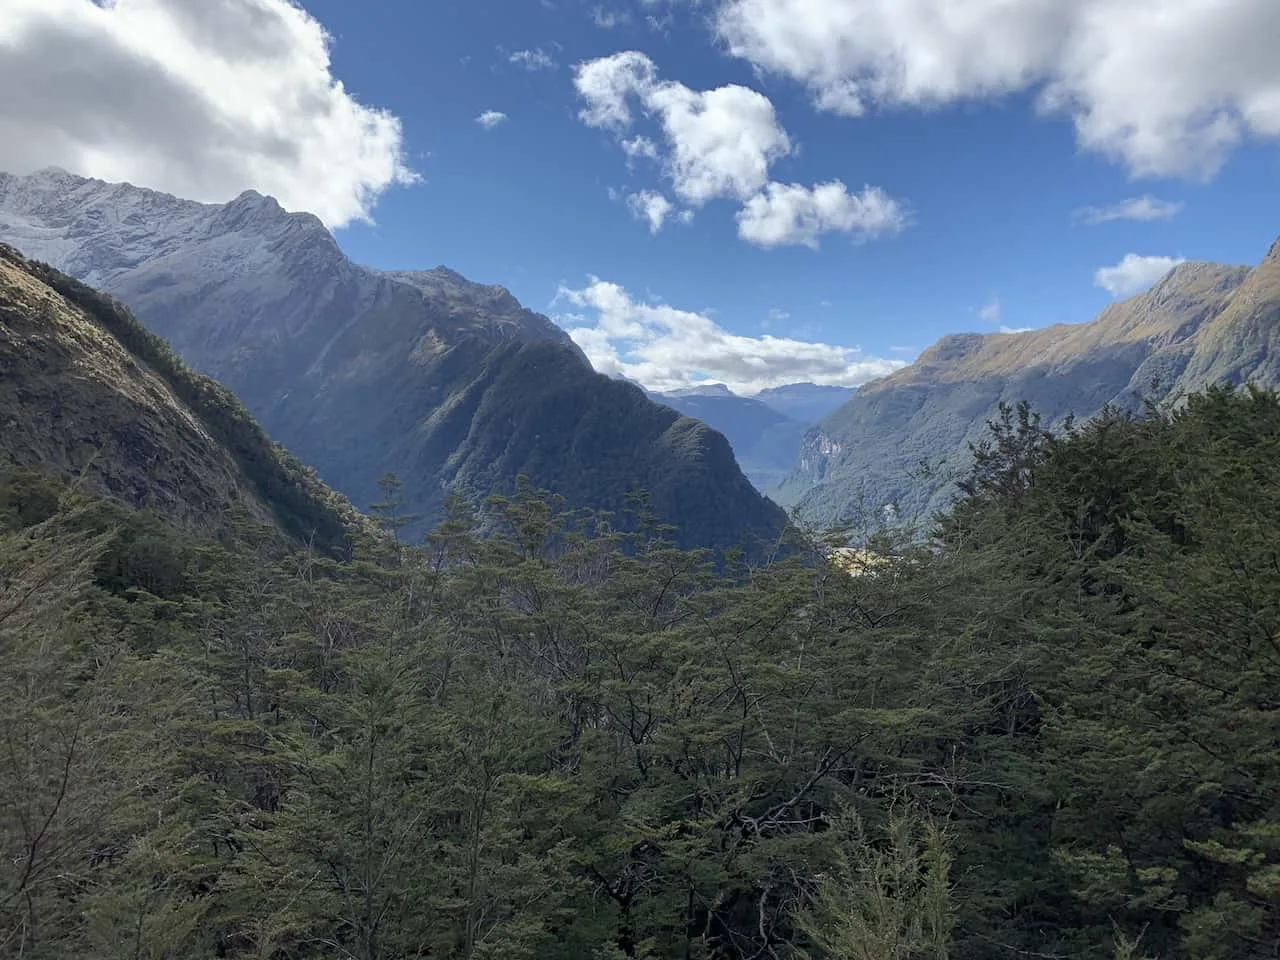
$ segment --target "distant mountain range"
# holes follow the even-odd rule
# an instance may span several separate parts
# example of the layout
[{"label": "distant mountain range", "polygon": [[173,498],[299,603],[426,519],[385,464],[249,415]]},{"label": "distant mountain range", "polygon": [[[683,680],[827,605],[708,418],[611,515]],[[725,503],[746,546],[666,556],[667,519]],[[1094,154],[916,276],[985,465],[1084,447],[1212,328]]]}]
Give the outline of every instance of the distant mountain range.
[{"label": "distant mountain range", "polygon": [[786,385],[762,390],[755,398],[788,417],[806,423],[816,423],[850,400],[856,392],[852,387],[821,385],[806,382]]},{"label": "distant mountain range", "polygon": [[804,437],[810,427],[853,395],[853,388],[819,386],[811,383],[799,383],[765,390],[753,397],[738,396],[722,384],[704,385],[652,395],[655,399],[705,423],[725,435],[731,444],[741,468],[757,489],[768,494],[791,473],[796,463]]},{"label": "distant mountain range", "polygon": [[1211,384],[1252,382],[1273,387],[1280,385],[1280,244],[1278,240],[1257,268],[1198,262],[1183,263],[1147,292],[1109,307],[1093,321],[1012,334],[960,334],[942,338],[909,366],[864,387],[805,436],[797,467],[781,487],[781,501],[797,503],[800,514],[814,523],[877,518],[886,504],[897,504],[902,519],[920,519],[951,502],[954,478],[969,464],[968,444],[982,439],[1000,404],[1027,401],[1048,426],[1061,424],[1068,415],[1087,419],[1108,404],[1136,411],[1145,401],[1170,402]]},{"label": "distant mountain range", "polygon": [[229,386],[274,437],[362,507],[377,498],[377,478],[389,471],[401,476],[406,508],[432,523],[451,492],[473,499],[512,491],[517,475],[564,496],[570,506],[623,512],[633,491],[646,490],[657,518],[677,526],[685,545],[720,546],[777,535],[786,516],[744,478],[723,435],[648,399],[640,389],[596,374],[562,330],[545,317],[524,308],[502,287],[475,284],[448,269],[387,273],[349,262],[317,217],[286,213],[275,201],[251,191],[224,205],[195,204],[157,192],[45,170],[24,178],[0,174],[0,239],[125,303],[145,326],[170,342],[187,364]]}]

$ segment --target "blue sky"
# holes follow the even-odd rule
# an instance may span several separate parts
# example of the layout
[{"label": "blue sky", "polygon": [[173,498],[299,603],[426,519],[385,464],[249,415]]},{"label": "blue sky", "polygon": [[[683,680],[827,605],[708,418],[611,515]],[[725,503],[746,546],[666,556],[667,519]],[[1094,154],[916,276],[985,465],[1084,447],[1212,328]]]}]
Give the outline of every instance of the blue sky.
[{"label": "blue sky", "polygon": [[[1150,30],[1139,0],[1036,0],[1012,18],[993,0],[971,0],[961,20],[933,0],[915,0],[895,9],[887,0],[489,0],[434,5],[408,0],[304,0],[305,11],[329,33],[328,95],[386,112],[399,126],[379,133],[421,181],[397,185],[359,159],[374,224],[354,221],[335,230],[340,244],[357,261],[384,268],[453,267],[476,281],[505,284],[528,306],[590,330],[581,341],[601,364],[668,388],[691,379],[724,379],[747,391],[789,378],[855,382],[907,359],[946,332],[1031,327],[1089,319],[1118,294],[1138,289],[1179,257],[1255,263],[1280,231],[1280,68],[1255,37],[1280,24],[1274,0],[1237,0],[1214,8],[1196,0],[1170,0],[1160,34]],[[772,110],[772,137],[783,131],[757,181],[702,187],[673,171],[683,135],[697,170],[738,168],[733,137],[759,135],[760,119],[726,114],[728,149],[699,160],[700,121],[668,135],[663,105],[733,86],[739,103]],[[847,187],[823,233],[803,235],[784,216],[770,246],[739,230],[738,213],[778,184],[804,191],[836,179]],[[339,172],[347,156],[340,144],[331,167],[258,176],[264,164],[208,174],[207,181],[172,184],[169,173],[144,171],[134,181],[205,199],[255,177],[292,207],[307,205],[308,184]],[[621,78],[630,125],[592,125],[582,112],[603,102],[584,91],[583,66],[597,63],[596,80]],[[181,19],[178,0],[116,0],[139,24]],[[658,231],[631,210],[626,196],[660,193],[673,207]],[[627,81],[616,54],[641,54],[652,75]],[[629,161],[621,142],[647,135],[657,156]],[[278,42],[313,50],[301,19]],[[230,0],[266,17],[285,0]],[[858,205],[867,186],[893,209],[876,213]],[[60,165],[100,175],[87,150]],[[1122,212],[1130,214],[1091,224],[1085,210]],[[68,15],[88,0],[48,0]],[[207,22],[192,44],[217,40]],[[230,26],[276,36],[245,19]],[[496,125],[476,121],[490,110],[505,115]],[[825,344],[824,350],[787,345],[787,339]]]}]

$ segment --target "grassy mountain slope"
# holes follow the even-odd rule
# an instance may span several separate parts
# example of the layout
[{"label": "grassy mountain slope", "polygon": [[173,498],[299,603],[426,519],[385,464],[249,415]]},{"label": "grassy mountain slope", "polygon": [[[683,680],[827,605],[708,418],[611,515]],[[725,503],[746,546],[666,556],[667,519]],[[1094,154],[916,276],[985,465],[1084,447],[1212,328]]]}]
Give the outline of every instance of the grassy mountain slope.
[{"label": "grassy mountain slope", "polygon": [[897,504],[902,518],[921,518],[951,501],[954,476],[968,464],[968,444],[980,439],[1002,403],[1029,402],[1050,426],[1070,416],[1089,417],[1109,404],[1131,410],[1146,400],[1162,401],[1219,382],[1280,383],[1280,353],[1272,349],[1280,313],[1280,265],[1275,248],[1257,269],[1208,263],[1183,263],[1147,293],[1112,305],[1091,322],[1012,334],[961,334],[942,338],[910,366],[865,387],[806,436],[798,467],[784,484],[782,500],[798,503],[801,514],[815,523],[875,517],[887,503]]},{"label": "grassy mountain slope", "polygon": [[90,490],[137,506],[149,506],[187,528],[210,533],[228,521],[231,507],[238,505],[297,539],[314,537],[321,546],[335,549],[345,540],[348,524],[359,522],[351,505],[324,487],[310,470],[272,443],[227,389],[187,369],[164,344],[113,301],[46,266],[29,261],[11,248],[0,245],[0,416],[6,428],[0,433],[0,471],[24,467],[83,480]]}]

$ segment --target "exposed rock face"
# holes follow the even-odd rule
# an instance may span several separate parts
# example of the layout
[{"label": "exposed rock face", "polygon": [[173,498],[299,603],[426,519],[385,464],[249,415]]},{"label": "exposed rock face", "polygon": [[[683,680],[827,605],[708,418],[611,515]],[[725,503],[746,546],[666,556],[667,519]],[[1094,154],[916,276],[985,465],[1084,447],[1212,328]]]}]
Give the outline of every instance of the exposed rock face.
[{"label": "exposed rock face", "polygon": [[109,184],[48,169],[23,179],[0,174],[0,240],[116,296],[195,368],[230,386],[270,433],[361,505],[376,498],[376,478],[390,470],[402,476],[408,508],[431,523],[450,491],[474,498],[512,490],[518,473],[566,497],[571,506],[622,510],[632,489],[649,489],[660,518],[679,527],[687,544],[725,545],[747,536],[769,536],[784,522],[780,510],[750,487],[723,438],[626,388],[594,373],[564,332],[547,318],[525,309],[504,288],[476,284],[445,268],[388,274],[351,263],[315,216],[285,213],[275,201],[251,191],[224,205],[197,204],[124,184]]},{"label": "exposed rock face", "polygon": [[1280,385],[1280,241],[1258,268],[1184,262],[1146,293],[1112,305],[1091,322],[1012,334],[960,334],[942,338],[913,364],[865,387],[806,435],[797,470],[784,482],[782,500],[798,502],[801,514],[818,523],[879,516],[885,504],[897,503],[904,518],[922,519],[951,500],[953,479],[968,464],[968,444],[982,439],[1000,404],[1027,401],[1050,426],[1069,416],[1088,418],[1109,404],[1136,410],[1145,400],[1162,401],[1220,382]]}]

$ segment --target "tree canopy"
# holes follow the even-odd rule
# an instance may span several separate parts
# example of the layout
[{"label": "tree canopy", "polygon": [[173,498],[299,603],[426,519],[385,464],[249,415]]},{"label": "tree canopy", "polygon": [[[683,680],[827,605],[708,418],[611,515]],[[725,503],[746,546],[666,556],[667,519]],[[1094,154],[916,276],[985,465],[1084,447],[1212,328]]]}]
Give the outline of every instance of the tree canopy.
[{"label": "tree canopy", "polygon": [[[0,486],[0,956],[166,958],[567,958],[895,960],[1019,957],[1263,960],[1280,945],[1280,434],[1280,399],[1268,392],[1215,390],[1139,417],[1110,411],[1052,436],[1028,410],[1009,410],[995,423],[955,506],[928,541],[875,544],[884,559],[854,577],[801,541],[768,563],[682,550],[652,521],[571,512],[527,485],[478,509],[459,502],[420,544],[369,533],[346,557],[285,547],[245,517],[216,544],[27,471]],[[392,533],[403,526],[396,478],[384,477],[379,521]]]}]

